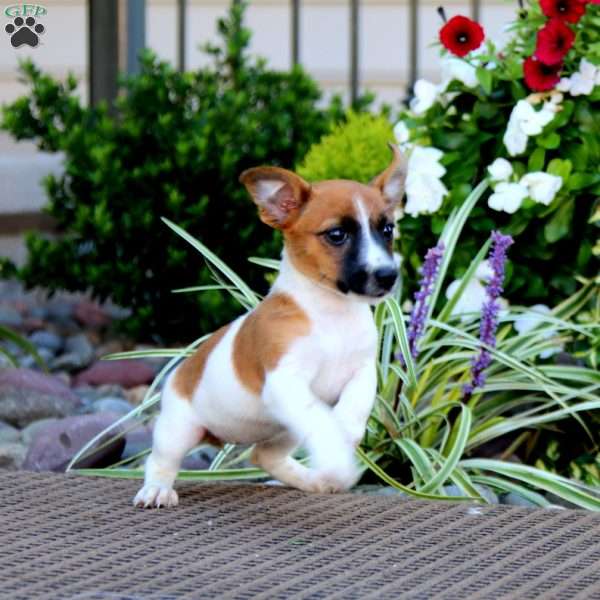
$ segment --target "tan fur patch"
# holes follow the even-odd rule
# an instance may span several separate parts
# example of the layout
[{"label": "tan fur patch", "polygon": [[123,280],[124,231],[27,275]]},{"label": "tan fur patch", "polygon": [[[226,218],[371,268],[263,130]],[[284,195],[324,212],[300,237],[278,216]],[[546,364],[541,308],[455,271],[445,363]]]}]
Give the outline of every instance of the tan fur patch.
[{"label": "tan fur patch", "polygon": [[310,320],[288,294],[275,293],[266,297],[260,305],[246,317],[234,341],[233,362],[236,373],[241,382],[247,389],[256,394],[261,393],[266,373],[274,369],[293,341],[297,338],[307,335],[310,329]]},{"label": "tan fur patch", "polygon": [[200,345],[193,355],[184,360],[175,373],[173,382],[175,390],[180,396],[191,400],[193,393],[197,386],[203,374],[206,362],[211,352],[223,337],[230,325],[226,325],[219,329]]},{"label": "tan fur patch", "polygon": [[393,211],[377,189],[355,182],[343,180],[333,180],[314,184],[311,189],[311,196],[300,216],[289,229],[284,229],[287,251],[294,266],[305,275],[322,284],[334,287],[341,271],[345,248],[339,248],[329,245],[318,234],[339,224],[344,217],[357,218],[354,198],[359,197],[371,219],[376,223],[384,213],[393,221]]}]

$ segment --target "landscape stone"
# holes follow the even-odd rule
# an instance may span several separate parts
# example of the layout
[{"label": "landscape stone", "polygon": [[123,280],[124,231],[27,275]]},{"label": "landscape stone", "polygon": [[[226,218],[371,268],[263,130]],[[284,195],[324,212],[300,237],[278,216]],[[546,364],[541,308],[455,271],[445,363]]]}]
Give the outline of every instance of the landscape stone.
[{"label": "landscape stone", "polygon": [[532,508],[536,508],[538,505],[526,498],[520,494],[511,491],[507,493],[500,496],[500,504],[507,505]]},{"label": "landscape stone", "polygon": [[21,432],[21,438],[23,442],[26,446],[30,446],[33,442],[37,436],[39,432],[49,425],[60,421],[60,419],[54,418],[47,418],[43,419],[40,419],[33,422],[26,426]]},{"label": "landscape stone", "polygon": [[14,442],[18,442],[21,438],[21,432],[10,424],[0,421],[0,444],[5,443]]},{"label": "landscape stone", "polygon": [[27,452],[26,446],[22,444],[14,442],[8,442],[6,443],[0,443],[0,469],[15,470],[21,468]]},{"label": "landscape stone", "polygon": [[154,377],[154,370],[142,360],[134,359],[128,359],[116,361],[98,361],[94,363],[87,369],[77,375],[74,380],[74,385],[78,386],[86,384],[91,385],[114,384],[118,384],[125,388],[131,388],[143,384],[149,383]]},{"label": "landscape stone", "polygon": [[126,433],[126,444],[121,458],[126,459],[130,458],[151,447],[152,445],[152,427],[149,425],[143,425]]},{"label": "landscape stone", "polygon": [[94,358],[94,350],[92,345],[86,336],[80,333],[67,338],[65,342],[65,353],[55,359],[52,364],[52,369],[61,369],[74,370],[83,368],[89,365]]},{"label": "landscape stone", "polygon": [[46,304],[47,315],[48,318],[56,322],[63,323],[71,321],[71,318],[73,314],[73,303],[67,300],[60,298],[55,298]]},{"label": "landscape stone", "polygon": [[[34,368],[39,369],[40,367],[35,357],[31,354],[27,354],[19,360],[19,365],[23,368]],[[39,357],[43,362],[47,366],[54,357],[54,353],[50,350],[46,348],[40,348],[36,350]]]},{"label": "landscape stone", "polygon": [[128,401],[132,405],[136,406],[142,403],[149,388],[149,385],[141,385],[129,389],[125,391],[125,397]]},{"label": "landscape stone", "polygon": [[95,400],[91,405],[91,411],[95,413],[101,413],[108,412],[118,414],[121,416],[129,413],[134,407],[130,405],[127,401],[119,397],[106,397]]},{"label": "landscape stone", "polygon": [[95,302],[87,300],[82,300],[75,305],[73,313],[75,318],[81,323],[87,327],[94,328],[99,328],[107,326],[110,322],[110,318],[99,304]]},{"label": "landscape stone", "polygon": [[[118,419],[119,415],[105,413],[68,417],[49,425],[39,432],[29,449],[23,465],[23,469],[37,471],[48,471],[63,472],[76,454],[84,445]],[[123,432],[122,428],[117,428],[101,438],[95,446],[96,452],[83,458],[76,464],[76,468],[98,468],[105,467],[119,460],[125,445],[125,439],[121,437],[111,442],[108,441],[115,435]]]},{"label": "landscape stone", "polygon": [[18,427],[23,427],[36,420],[49,417],[62,417],[74,412],[80,403],[78,398],[61,379],[26,368],[13,368],[0,371],[0,419]]},{"label": "landscape stone", "polygon": [[60,336],[50,331],[41,330],[43,331],[36,331],[29,336],[29,340],[39,349],[43,348],[51,350],[54,354],[63,348],[64,342]]},{"label": "landscape stone", "polygon": [[23,323],[23,318],[21,314],[18,310],[13,307],[9,306],[0,306],[0,324],[6,326],[13,328],[20,328]]}]

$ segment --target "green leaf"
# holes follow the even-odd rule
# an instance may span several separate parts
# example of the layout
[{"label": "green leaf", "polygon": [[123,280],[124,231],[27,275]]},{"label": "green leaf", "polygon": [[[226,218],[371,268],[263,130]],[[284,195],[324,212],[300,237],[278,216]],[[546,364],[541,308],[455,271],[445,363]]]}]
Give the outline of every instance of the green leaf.
[{"label": "green leaf", "polygon": [[529,159],[528,164],[528,169],[533,172],[542,171],[544,167],[545,161],[545,155],[546,153],[544,147],[537,147],[532,153]]},{"label": "green leaf", "polygon": [[493,87],[493,75],[492,71],[483,67],[477,67],[476,71],[476,75],[478,80],[482,86],[486,94],[491,94]]},{"label": "green leaf", "polygon": [[574,198],[570,198],[565,201],[554,214],[552,218],[544,227],[544,236],[547,242],[554,243],[561,239],[569,233],[574,211]]}]

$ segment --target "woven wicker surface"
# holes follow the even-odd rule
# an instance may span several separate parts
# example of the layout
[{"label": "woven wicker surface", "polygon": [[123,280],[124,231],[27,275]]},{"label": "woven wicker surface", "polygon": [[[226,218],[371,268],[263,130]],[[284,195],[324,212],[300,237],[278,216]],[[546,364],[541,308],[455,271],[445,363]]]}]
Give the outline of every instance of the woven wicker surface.
[{"label": "woven wicker surface", "polygon": [[61,475],[0,472],[0,600],[69,599],[159,600],[211,598],[335,598],[488,599],[513,598],[600,599],[600,516],[582,511],[543,510],[405,501],[398,498],[350,494],[314,496],[282,488],[252,485],[180,484],[180,505],[177,509],[135,510],[129,503],[139,483]]}]

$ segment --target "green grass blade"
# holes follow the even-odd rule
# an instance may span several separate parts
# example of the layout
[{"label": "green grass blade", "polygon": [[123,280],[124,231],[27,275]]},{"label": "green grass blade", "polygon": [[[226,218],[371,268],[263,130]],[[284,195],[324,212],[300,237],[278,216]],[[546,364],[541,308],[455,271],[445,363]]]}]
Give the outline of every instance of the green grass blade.
[{"label": "green grass blade", "polygon": [[204,258],[221,272],[240,292],[249,303],[254,306],[259,303],[259,298],[249,286],[243,281],[241,277],[237,274],[203,244],[177,225],[169,220],[163,217],[162,221],[191,245],[202,254]]},{"label": "green grass blade", "polygon": [[402,311],[398,302],[393,298],[388,298],[385,302],[387,308],[391,316],[394,329],[406,366],[410,384],[413,388],[417,384],[417,380],[415,366],[410,350],[407,332]]},{"label": "green grass blade", "polygon": [[592,495],[580,489],[571,481],[563,477],[530,466],[491,459],[469,459],[461,461],[461,466],[468,470],[480,470],[515,479],[527,484],[534,488],[543,490],[554,494],[559,497],[580,507],[595,511],[600,511],[600,497]]}]

